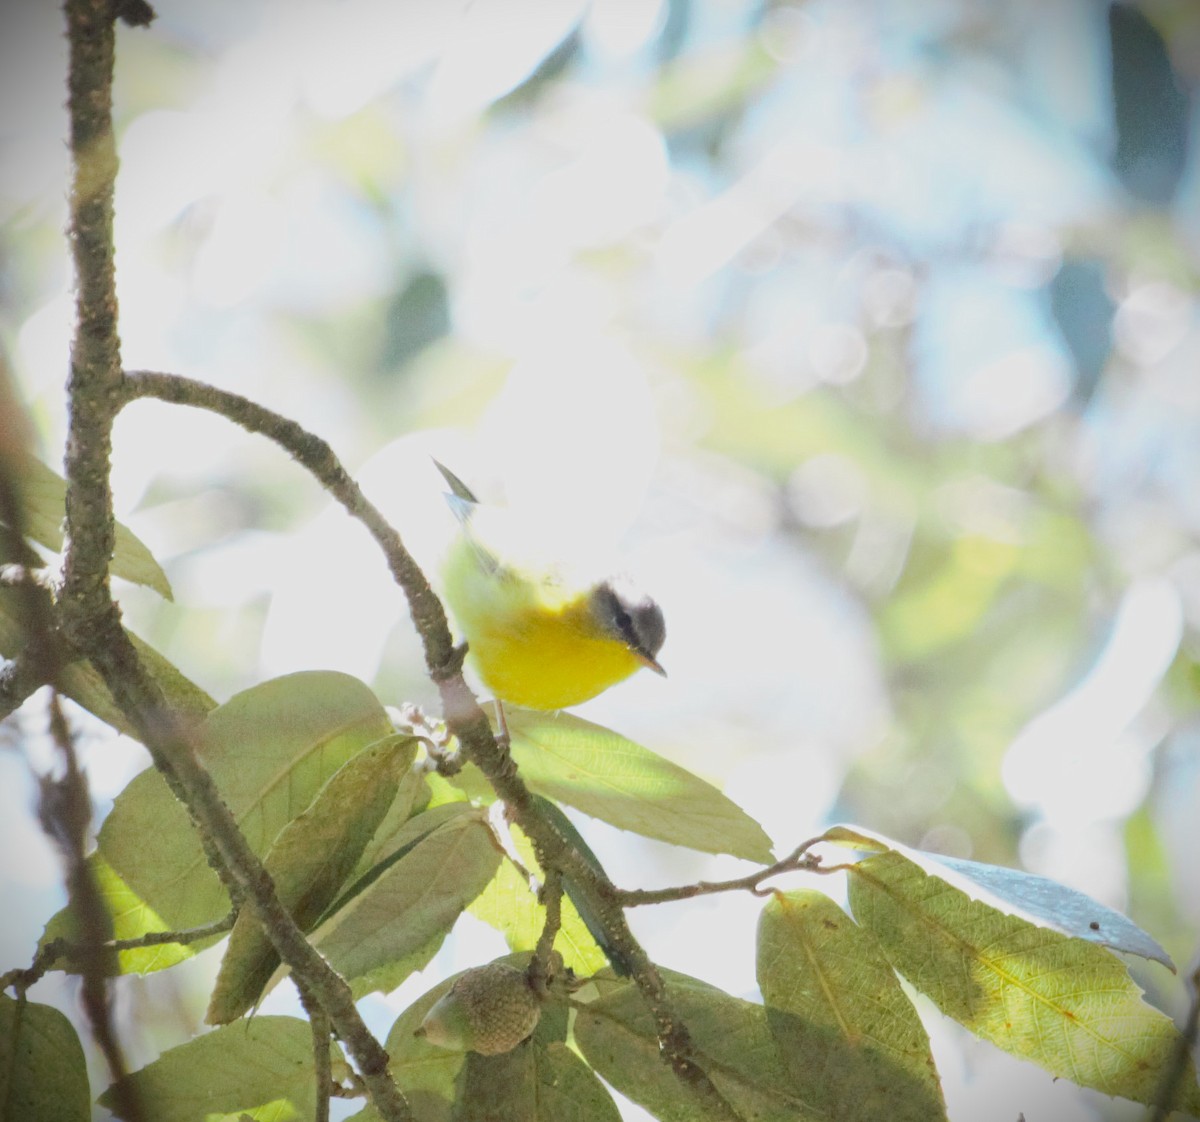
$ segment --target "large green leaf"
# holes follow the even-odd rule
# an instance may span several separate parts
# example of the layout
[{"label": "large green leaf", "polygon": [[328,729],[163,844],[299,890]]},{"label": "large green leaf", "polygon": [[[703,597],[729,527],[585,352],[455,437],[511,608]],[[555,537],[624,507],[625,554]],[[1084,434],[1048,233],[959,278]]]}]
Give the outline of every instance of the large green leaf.
[{"label": "large green leaf", "polygon": [[828,896],[810,889],[774,895],[761,915],[758,933],[757,973],[770,1025],[796,1085],[834,1119],[886,1118],[899,1122],[930,1122],[947,1116],[926,1033],[916,1011],[872,937],[856,925]]},{"label": "large green leaf", "polygon": [[[1154,1099],[1164,1068],[1179,1043],[1179,1032],[1168,1018],[1147,1004],[1119,959],[1108,950],[1033,924],[977,901],[893,851],[858,862],[850,872],[850,900],[856,919],[873,933],[893,966],[949,1016],[999,1047],[1080,1085],[1148,1104]],[[1177,1107],[1195,1113],[1200,1110],[1200,1090],[1190,1061]]]},{"label": "large green leaf", "polygon": [[836,826],[827,831],[822,840],[859,850],[895,852],[972,897],[1003,911],[1064,934],[1162,963],[1173,971],[1174,967],[1168,954],[1155,939],[1122,914],[1094,900],[1075,889],[1029,872],[916,850],[859,827]]},{"label": "large green leaf", "polygon": [[311,938],[320,951],[350,983],[357,996],[376,989],[392,989],[410,972],[426,963],[467,905],[487,886],[502,856],[483,812],[462,804],[453,804],[453,812],[441,826],[422,838],[361,891],[349,898],[318,927]]},{"label": "large green leaf", "polygon": [[620,1122],[620,1115],[615,1103],[594,1072],[563,1043],[543,1044],[535,1038],[504,1054],[489,1057],[473,1053],[467,1056],[460,1088],[451,1117],[452,1122]]},{"label": "large green leaf", "polygon": [[[302,812],[326,780],[353,755],[392,732],[390,722],[374,694],[358,680],[340,673],[315,671],[293,674],[254,686],[213,711],[197,729],[197,751],[254,851],[264,855],[284,825]],[[230,907],[225,891],[206,862],[201,843],[186,812],[157,772],[150,768],[138,776],[119,795],[99,834],[99,850],[134,893],[174,928],[195,926],[218,919]]]},{"label": "large green leaf", "polygon": [[[674,1008],[691,1032],[696,1061],[740,1117],[758,1122],[804,1122],[834,1118],[814,1094],[797,1087],[771,1030],[765,1008],[721,992],[696,979],[670,972],[663,972]],[[663,1063],[653,1020],[634,984],[603,976],[596,978],[602,997],[578,1009],[574,1028],[576,1042],[595,1071],[626,1096],[639,1103],[664,1122],[707,1122],[711,1118],[727,1119],[727,1114],[712,1114],[696,1099],[688,1096],[670,1068]]]},{"label": "large green leaf", "polygon": [[770,840],[759,824],[715,787],[677,765],[610,730],[567,713],[547,713],[506,706],[514,758],[529,788],[628,831],[709,853],[723,853],[762,863],[773,861]]},{"label": "large green leaf", "polygon": [[[309,807],[281,830],[263,862],[274,881],[276,893],[302,930],[309,931],[338,893],[394,799],[398,785],[416,757],[416,739],[399,735],[388,737],[351,758],[322,787]],[[238,1018],[257,1001],[281,959],[251,909],[245,909],[237,916],[205,1019],[218,1025]]]},{"label": "large green leaf", "polygon": [[[23,507],[25,533],[33,540],[55,551],[62,549],[66,486],[65,480],[44,464],[32,457],[26,457],[20,469],[20,491]],[[147,547],[126,527],[118,523],[116,527],[114,553],[110,568],[113,575],[150,588],[169,600],[173,597],[167,577]]]},{"label": "large green leaf", "polygon": [[16,1000],[0,993],[0,1122],[88,1122],[91,1117],[91,1096],[84,1053],[74,1028],[62,1013],[46,1005]]},{"label": "large green leaf", "polygon": [[[127,1077],[147,1117],[155,1122],[201,1122],[214,1116],[272,1106],[270,1117],[279,1121],[312,1118],[315,1104],[315,1086],[312,1035],[308,1021],[284,1016],[260,1016],[206,1033],[163,1053],[158,1059]],[[100,1104],[114,1111],[116,1104],[111,1088],[99,1097]],[[336,1061],[343,1062],[336,1048],[331,1049]]]}]

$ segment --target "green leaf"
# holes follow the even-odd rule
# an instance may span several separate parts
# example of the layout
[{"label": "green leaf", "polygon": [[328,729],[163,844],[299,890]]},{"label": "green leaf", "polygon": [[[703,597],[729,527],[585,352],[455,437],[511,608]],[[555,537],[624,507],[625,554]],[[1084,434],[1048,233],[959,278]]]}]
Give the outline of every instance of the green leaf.
[{"label": "green leaf", "polygon": [[[88,661],[78,660],[64,667],[60,677],[61,690],[70,698],[118,731],[137,739],[139,733],[129,722],[116,704],[98,672]],[[138,637],[127,631],[147,671],[153,676],[173,707],[187,716],[200,717],[216,706],[216,702],[203,690],[188,679],[163,656]],[[27,640],[18,590],[0,587],[0,657],[13,658],[24,648]]]},{"label": "green leaf", "polygon": [[873,852],[888,851],[899,853],[930,874],[939,877],[969,896],[1007,913],[1067,935],[1162,963],[1174,973],[1174,966],[1167,952],[1155,939],[1122,914],[1095,901],[1077,890],[1032,873],[912,849],[892,840],[857,827],[833,826],[822,839],[846,847]]},{"label": "green leaf", "polygon": [[[815,1098],[797,1088],[771,1031],[765,1007],[730,996],[694,978],[663,971],[674,1009],[691,1032],[697,1062],[740,1117],[758,1122],[823,1122],[832,1118]],[[687,1097],[674,1073],[662,1061],[654,1023],[635,985],[602,976],[593,979],[602,993],[599,999],[578,1009],[574,1028],[576,1044],[596,1072],[623,1094],[642,1105],[663,1122],[704,1122],[729,1115],[710,1111],[696,1099]]]},{"label": "green leaf", "polygon": [[313,942],[335,969],[351,982],[356,996],[378,989],[395,987],[410,971],[425,963],[468,904],[485,888],[494,875],[501,855],[483,812],[455,803],[453,816],[421,840],[322,923],[313,935]]},{"label": "green leaf", "polygon": [[[503,860],[490,884],[471,904],[469,909],[473,915],[494,927],[504,935],[511,951],[533,951],[544,927],[546,911],[529,884],[511,861]],[[564,895],[561,905],[561,925],[553,945],[563,956],[564,964],[581,977],[591,976],[607,965],[606,957],[589,932],[570,898]],[[531,844],[522,832],[513,825],[509,830],[521,863],[535,876],[543,877]]]},{"label": "green leaf", "polygon": [[[874,934],[893,966],[947,1015],[1003,1049],[1083,1086],[1144,1103],[1153,1101],[1163,1071],[1180,1039],[1171,1020],[1145,1003],[1121,961],[1105,949],[1008,915],[970,897],[896,852],[870,857],[851,868],[850,899],[856,919]],[[1189,1061],[1178,1107],[1195,1114],[1200,1108],[1194,1067]]]},{"label": "green leaf", "polygon": [[84,1053],[74,1028],[64,1015],[52,1007],[27,1001],[19,1001],[0,993],[0,1121],[5,1122],[22,1122],[35,1119],[39,1122],[89,1122],[91,1115],[91,1099]]},{"label": "green leaf", "polygon": [[[241,1111],[253,1112],[270,1104],[273,1119],[312,1118],[315,1105],[315,1085],[311,1029],[306,1020],[281,1016],[261,1016],[211,1031],[163,1053],[158,1059],[127,1077],[147,1117],[157,1122],[192,1122]],[[111,1087],[98,1099],[101,1105],[114,1110],[115,1101]],[[337,1048],[330,1049],[337,1062],[344,1062]]]},{"label": "green leaf", "polygon": [[[397,787],[415,759],[417,741],[413,737],[392,735],[364,750],[345,763],[322,787],[309,807],[281,830],[263,862],[272,877],[278,897],[303,931],[309,931],[338,893],[394,799]],[[223,1024],[240,1016],[256,1002],[281,960],[251,909],[243,909],[233,927],[206,1016],[208,1023]]]},{"label": "green leaf", "polygon": [[430,794],[427,777],[419,768],[410,767],[401,777],[386,813],[356,863],[351,880],[357,879],[401,846],[397,839],[401,837],[411,819],[426,808]]},{"label": "green leaf", "polygon": [[[253,850],[264,855],[284,825],[304,810],[328,777],[366,746],[390,734],[392,725],[372,692],[358,680],[340,673],[315,671],[293,674],[257,685],[214,710],[196,730],[198,752]],[[227,895],[209,866],[188,814],[153,768],[137,776],[117,798],[99,833],[99,850],[136,895],[175,929],[214,921],[229,909]]]},{"label": "green leaf", "polygon": [[[125,884],[97,851],[87,859],[95,882],[112,920],[114,939],[133,939],[150,933],[171,930],[169,926]],[[191,957],[198,951],[219,941],[224,936],[215,935],[205,940],[187,945],[171,943],[117,952],[114,972],[121,974],[146,974],[172,966]],[[70,908],[63,908],[50,919],[39,941],[39,947],[58,937],[77,940],[81,937]],[[69,973],[77,973],[77,967],[67,958],[55,967]]]},{"label": "green leaf", "polygon": [[323,919],[342,909],[349,900],[363,891],[399,860],[408,854],[416,844],[445,824],[472,810],[465,802],[439,804],[414,815],[394,830],[370,867],[363,869],[367,854],[357,862],[349,889],[331,905]]},{"label": "green leaf", "polygon": [[645,836],[710,853],[724,853],[761,863],[773,861],[770,841],[760,825],[711,784],[616,733],[568,713],[546,713],[509,706],[505,709],[512,738],[512,754],[529,788],[617,826]]},{"label": "green leaf", "polygon": [[796,1085],[835,1119],[875,1118],[919,1122],[947,1117],[926,1031],[890,965],[871,936],[858,927],[828,896],[810,889],[774,895],[761,915],[758,932],[758,978],[770,1025]]},{"label": "green leaf", "polygon": [[[31,539],[56,552],[62,549],[66,485],[65,480],[47,466],[32,457],[26,457],[19,473],[21,498],[24,510],[25,532]],[[167,577],[149,550],[128,528],[119,523],[116,527],[114,555],[110,568],[113,575],[150,588],[169,600],[174,599]]]},{"label": "green leaf", "polygon": [[506,1054],[487,1056],[471,1053],[467,1055],[461,1087],[451,1116],[452,1122],[620,1122],[620,1112],[597,1076],[564,1043],[541,1044],[534,1038]]}]

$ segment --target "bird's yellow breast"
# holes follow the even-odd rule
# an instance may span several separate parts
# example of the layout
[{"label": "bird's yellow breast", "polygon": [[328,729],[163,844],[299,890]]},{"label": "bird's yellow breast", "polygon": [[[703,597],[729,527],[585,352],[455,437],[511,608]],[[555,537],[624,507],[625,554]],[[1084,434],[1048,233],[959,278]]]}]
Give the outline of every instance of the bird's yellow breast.
[{"label": "bird's yellow breast", "polygon": [[481,566],[472,544],[464,540],[452,548],[445,569],[447,602],[467,640],[471,659],[485,685],[501,700],[536,709],[558,709],[583,702],[631,675],[642,664],[628,646],[604,634],[595,620],[588,597],[590,589],[568,590],[547,573],[535,579]]}]

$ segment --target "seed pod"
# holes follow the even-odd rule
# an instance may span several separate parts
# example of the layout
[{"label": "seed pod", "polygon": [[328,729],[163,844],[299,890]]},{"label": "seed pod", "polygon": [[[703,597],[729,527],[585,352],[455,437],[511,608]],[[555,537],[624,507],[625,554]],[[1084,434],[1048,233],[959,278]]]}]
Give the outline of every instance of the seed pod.
[{"label": "seed pod", "polygon": [[455,982],[451,989],[432,1006],[415,1034],[440,1047],[492,1055],[510,1051],[533,1032],[540,1017],[540,1005],[524,971],[504,963],[492,963],[465,972]]}]

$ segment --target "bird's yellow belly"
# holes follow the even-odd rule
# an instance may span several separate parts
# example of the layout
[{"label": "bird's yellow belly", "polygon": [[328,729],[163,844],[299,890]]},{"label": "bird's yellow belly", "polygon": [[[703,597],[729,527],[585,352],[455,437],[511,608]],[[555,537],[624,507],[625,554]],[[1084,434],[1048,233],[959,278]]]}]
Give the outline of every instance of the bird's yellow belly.
[{"label": "bird's yellow belly", "polygon": [[501,627],[487,623],[468,631],[469,652],[484,683],[498,697],[513,704],[544,710],[564,708],[585,701],[632,674],[642,664],[629,649],[609,639],[593,639],[581,633],[569,612],[551,614],[540,611],[509,617]]}]

